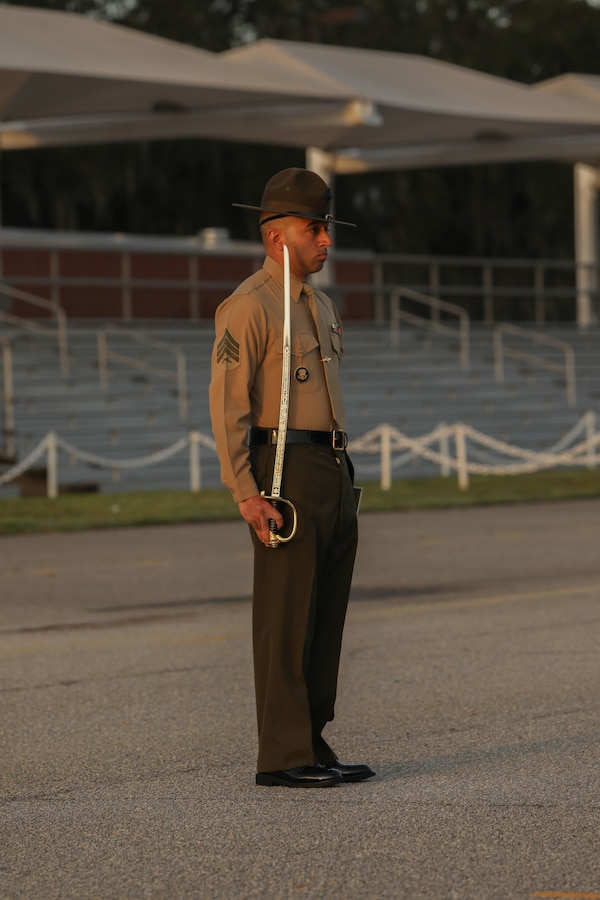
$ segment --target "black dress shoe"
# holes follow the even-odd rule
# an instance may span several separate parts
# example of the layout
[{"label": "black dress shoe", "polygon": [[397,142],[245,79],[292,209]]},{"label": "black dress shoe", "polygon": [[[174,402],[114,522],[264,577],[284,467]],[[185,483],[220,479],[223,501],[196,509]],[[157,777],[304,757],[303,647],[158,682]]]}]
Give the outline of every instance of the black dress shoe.
[{"label": "black dress shoe", "polygon": [[344,780],[340,772],[335,768],[317,765],[318,766],[305,766],[271,772],[260,772],[256,774],[256,785],[312,788],[331,787],[340,784]]},{"label": "black dress shoe", "polygon": [[345,764],[336,759],[330,765],[340,772],[344,782],[355,782],[367,779],[372,777],[376,774],[367,764]]}]

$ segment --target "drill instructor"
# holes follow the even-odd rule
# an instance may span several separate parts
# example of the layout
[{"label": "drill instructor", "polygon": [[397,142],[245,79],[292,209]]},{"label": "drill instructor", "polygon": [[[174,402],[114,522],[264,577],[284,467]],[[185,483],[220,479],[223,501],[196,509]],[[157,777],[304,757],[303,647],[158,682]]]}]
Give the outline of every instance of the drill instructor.
[{"label": "drill instructor", "polygon": [[[329,234],[331,191],[322,179],[309,170],[293,168],[278,173],[267,182],[260,206],[235,205],[260,211],[261,236],[267,255],[262,269],[244,281],[217,309],[209,403],[223,480],[251,528],[254,551],[253,628],[254,669],[259,742],[256,784],[295,787],[328,787],[371,777],[375,773],[365,764],[343,764],[321,734],[326,724],[333,719],[342,636],[357,543],[357,520],[349,460],[344,449],[347,443],[339,371],[343,348],[340,320],[334,304],[325,294],[310,287],[309,276],[322,269],[332,242]],[[288,422],[281,493],[297,509],[297,530],[293,539],[272,549],[269,544],[269,519],[285,532],[290,522],[260,493],[271,494],[281,400],[284,317],[284,243],[288,248],[290,264],[291,356]]]}]

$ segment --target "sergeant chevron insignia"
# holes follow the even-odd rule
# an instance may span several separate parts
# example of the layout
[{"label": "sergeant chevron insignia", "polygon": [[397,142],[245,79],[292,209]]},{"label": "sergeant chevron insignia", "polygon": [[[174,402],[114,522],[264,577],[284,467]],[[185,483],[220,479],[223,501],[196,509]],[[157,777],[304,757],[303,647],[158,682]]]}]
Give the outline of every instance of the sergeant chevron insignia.
[{"label": "sergeant chevron insignia", "polygon": [[220,363],[222,362],[226,364],[231,363],[239,363],[239,344],[228,330],[227,328],[217,346],[217,362]]}]

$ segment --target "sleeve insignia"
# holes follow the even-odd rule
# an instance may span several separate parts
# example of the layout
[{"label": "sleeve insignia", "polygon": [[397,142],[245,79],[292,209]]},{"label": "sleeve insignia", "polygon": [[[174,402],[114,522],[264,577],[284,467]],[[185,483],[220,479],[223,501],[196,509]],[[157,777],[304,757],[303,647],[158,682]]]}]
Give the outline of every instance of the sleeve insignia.
[{"label": "sleeve insignia", "polygon": [[239,344],[228,330],[226,329],[223,336],[217,345],[217,363],[225,363],[226,365],[230,363],[239,363],[240,356],[239,349]]}]

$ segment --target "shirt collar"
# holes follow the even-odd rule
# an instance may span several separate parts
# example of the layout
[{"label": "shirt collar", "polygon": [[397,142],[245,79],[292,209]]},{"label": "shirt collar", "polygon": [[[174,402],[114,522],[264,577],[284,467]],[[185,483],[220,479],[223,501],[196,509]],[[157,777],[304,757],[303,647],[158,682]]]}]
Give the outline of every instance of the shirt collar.
[{"label": "shirt collar", "polygon": [[[276,281],[283,291],[283,267],[272,258],[267,256],[263,264],[263,269]],[[297,303],[301,294],[303,286],[303,282],[296,278],[293,273],[290,273],[290,296],[293,301]]]}]

